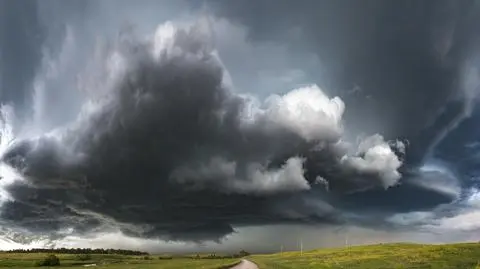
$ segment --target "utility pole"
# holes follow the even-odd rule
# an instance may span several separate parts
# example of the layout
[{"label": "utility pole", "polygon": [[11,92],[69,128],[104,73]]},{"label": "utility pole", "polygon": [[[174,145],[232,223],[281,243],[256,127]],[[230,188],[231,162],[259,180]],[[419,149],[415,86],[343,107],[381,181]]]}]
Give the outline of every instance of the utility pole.
[{"label": "utility pole", "polygon": [[283,253],[283,245],[281,245],[280,249],[280,253]]},{"label": "utility pole", "polygon": [[348,227],[345,227],[345,247],[348,248]]},{"label": "utility pole", "polygon": [[303,242],[301,238],[300,240],[300,250],[302,256],[303,254]]}]

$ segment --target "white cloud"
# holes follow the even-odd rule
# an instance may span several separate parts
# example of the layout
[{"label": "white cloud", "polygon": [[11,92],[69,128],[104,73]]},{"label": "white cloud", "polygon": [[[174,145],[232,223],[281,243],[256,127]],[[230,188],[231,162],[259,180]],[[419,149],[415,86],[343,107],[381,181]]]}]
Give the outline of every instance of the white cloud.
[{"label": "white cloud", "polygon": [[474,231],[480,229],[480,210],[466,210],[458,213],[454,216],[449,216],[440,218],[436,220],[431,224],[424,226],[427,228],[434,231],[441,231],[445,232],[452,231]]},{"label": "white cloud", "polygon": [[288,129],[308,141],[323,140],[336,140],[343,134],[342,117],[346,106],[338,96],[331,99],[316,85],[311,86],[300,88],[289,92],[283,96],[275,95],[270,96],[267,100],[267,108],[265,111],[265,117],[271,123]]},{"label": "white cloud", "polygon": [[397,155],[393,151],[390,146],[383,138],[381,135],[376,134],[369,137],[360,142],[356,155],[352,156],[346,155],[342,157],[342,163],[349,167],[350,167],[361,173],[373,173],[379,175],[384,187],[387,188],[395,185],[401,177],[401,175],[398,170],[402,164]]}]

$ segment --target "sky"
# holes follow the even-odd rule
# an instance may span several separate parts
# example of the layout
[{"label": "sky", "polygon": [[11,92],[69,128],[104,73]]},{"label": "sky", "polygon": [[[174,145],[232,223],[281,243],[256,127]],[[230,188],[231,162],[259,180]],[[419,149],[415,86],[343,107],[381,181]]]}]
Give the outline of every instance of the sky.
[{"label": "sky", "polygon": [[386,0],[243,0],[100,0],[0,0],[0,248],[41,247],[97,247],[134,248],[154,252],[236,251],[241,248],[265,252],[299,248],[300,240],[305,248],[405,241],[436,243],[480,240],[480,191],[478,165],[480,153],[477,100],[479,89],[479,36],[474,28],[480,21],[480,5],[474,0],[400,1]]}]

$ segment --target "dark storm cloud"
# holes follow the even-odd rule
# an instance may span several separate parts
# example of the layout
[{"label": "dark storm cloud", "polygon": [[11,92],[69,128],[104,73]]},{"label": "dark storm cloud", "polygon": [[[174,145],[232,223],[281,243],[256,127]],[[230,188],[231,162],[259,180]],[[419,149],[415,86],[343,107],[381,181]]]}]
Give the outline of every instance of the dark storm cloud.
[{"label": "dark storm cloud", "polygon": [[[407,159],[413,163],[421,161],[430,145],[444,136],[443,132],[466,115],[464,108],[470,100],[456,99],[472,89],[464,89],[461,83],[465,59],[471,57],[479,38],[475,31],[478,21],[478,6],[471,0],[452,1],[448,0],[436,1],[404,1],[304,0],[292,2],[287,0],[233,1],[212,0],[207,2],[214,11],[230,20],[239,22],[248,27],[251,40],[256,43],[273,42],[289,43],[293,51],[305,49],[315,52],[324,66],[323,73],[316,75],[328,89],[335,91],[352,92],[344,97],[347,104],[346,121],[359,131],[370,123],[364,119],[374,118],[376,123],[371,127],[389,137],[407,137],[411,143],[410,152]],[[462,109],[444,109],[445,105],[454,99]],[[438,122],[434,123],[442,110],[445,115]],[[292,36],[292,31],[298,35]]]},{"label": "dark storm cloud", "polygon": [[152,41],[142,42],[132,33],[121,34],[116,49],[118,79],[104,91],[105,95],[88,101],[75,122],[43,136],[16,141],[3,156],[3,160],[17,170],[25,178],[8,187],[12,200],[2,204],[1,218],[12,225],[41,233],[48,233],[67,227],[81,233],[117,228],[129,235],[167,239],[196,240],[217,239],[232,232],[234,226],[286,223],[340,223],[346,221],[342,211],[329,203],[350,192],[380,188],[384,190],[397,184],[400,175],[397,171],[402,163],[398,156],[404,155],[404,144],[398,141],[387,142],[379,135],[368,136],[357,145],[343,142],[343,125],[341,119],[345,104],[338,98],[329,98],[315,85],[292,91],[282,96],[273,95],[263,103],[253,97],[232,92],[224,82],[225,71],[212,48],[207,30],[200,24],[179,30],[169,24],[160,27]]}]

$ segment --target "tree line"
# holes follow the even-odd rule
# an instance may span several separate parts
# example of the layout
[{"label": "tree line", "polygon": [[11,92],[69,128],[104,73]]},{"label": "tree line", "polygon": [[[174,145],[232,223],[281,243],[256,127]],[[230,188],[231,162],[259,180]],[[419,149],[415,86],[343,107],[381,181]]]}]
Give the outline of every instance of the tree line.
[{"label": "tree line", "polygon": [[117,249],[106,249],[98,248],[100,249],[82,248],[55,248],[51,249],[43,248],[33,248],[31,249],[16,249],[12,250],[0,251],[0,253],[43,253],[66,254],[107,254],[130,255],[138,256],[145,255],[149,255],[149,253],[140,251],[133,250]]},{"label": "tree line", "polygon": [[244,250],[241,250],[240,252],[228,255],[218,255],[215,253],[210,254],[206,256],[202,256],[199,254],[197,254],[191,258],[196,259],[225,259],[238,258],[242,258],[250,255],[250,253]]}]

